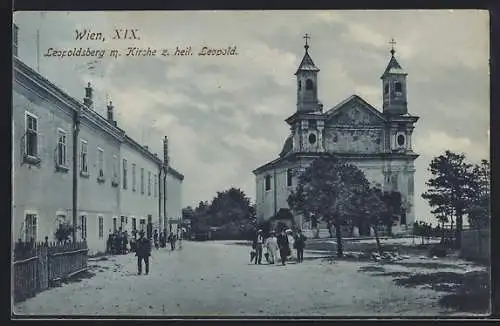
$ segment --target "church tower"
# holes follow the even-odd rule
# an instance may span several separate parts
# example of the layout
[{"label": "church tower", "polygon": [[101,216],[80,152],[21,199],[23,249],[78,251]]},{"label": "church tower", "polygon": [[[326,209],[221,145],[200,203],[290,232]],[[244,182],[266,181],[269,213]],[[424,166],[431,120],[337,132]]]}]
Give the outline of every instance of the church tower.
[{"label": "church tower", "polygon": [[309,47],[308,42],[310,36],[306,33],[304,37],[306,41],[304,48],[305,48],[305,54],[295,74],[297,81],[297,112],[317,112],[322,110],[318,97],[318,81],[317,77],[319,70],[314,63],[308,52]]},{"label": "church tower", "polygon": [[407,95],[406,80],[407,74],[395,58],[394,39],[390,43],[392,44],[390,60],[382,76],[381,75],[383,90],[383,113],[390,116],[399,115],[403,115],[408,113],[407,104]]}]

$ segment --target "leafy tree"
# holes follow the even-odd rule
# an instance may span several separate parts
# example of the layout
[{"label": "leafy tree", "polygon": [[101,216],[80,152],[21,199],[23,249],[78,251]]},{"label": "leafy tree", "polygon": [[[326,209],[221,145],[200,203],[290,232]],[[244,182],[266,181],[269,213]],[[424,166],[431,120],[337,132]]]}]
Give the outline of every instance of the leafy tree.
[{"label": "leafy tree", "polygon": [[299,181],[295,190],[293,190],[288,198],[288,203],[291,209],[297,213],[310,218],[311,213],[320,220],[329,221],[334,225],[337,242],[337,256],[342,258],[343,254],[341,227],[350,223],[350,216],[356,212],[355,199],[365,193],[370,186],[364,174],[360,169],[337,158],[329,154],[325,154],[324,156],[314,160],[311,164],[299,177]]},{"label": "leafy tree", "polygon": [[249,199],[242,190],[233,187],[223,192],[218,192],[216,197],[212,201],[209,212],[211,216],[211,226],[220,226],[232,222],[239,222],[244,220],[248,221],[251,217],[252,213],[252,207]]},{"label": "leafy tree", "polygon": [[463,217],[466,213],[466,210],[473,196],[474,186],[473,166],[467,162],[464,154],[457,154],[447,150],[444,154],[434,158],[431,162],[428,170],[431,172],[432,176],[425,184],[429,187],[426,193],[422,193],[422,197],[428,201],[431,207],[438,208],[440,212],[450,212],[456,219],[456,237],[455,244],[458,249],[461,245],[461,234],[463,227]]},{"label": "leafy tree", "polygon": [[486,160],[482,160],[480,164],[476,164],[473,169],[472,176],[473,181],[472,185],[474,192],[467,210],[470,225],[474,228],[488,228],[490,224],[490,163]]},{"label": "leafy tree", "polygon": [[366,221],[374,229],[377,247],[377,251],[382,254],[382,248],[378,231],[380,226],[392,226],[393,222],[399,218],[399,213],[401,209],[401,194],[396,191],[382,191],[378,186],[366,189],[366,191],[353,199],[354,208],[351,216],[355,219],[354,224],[360,224]]}]

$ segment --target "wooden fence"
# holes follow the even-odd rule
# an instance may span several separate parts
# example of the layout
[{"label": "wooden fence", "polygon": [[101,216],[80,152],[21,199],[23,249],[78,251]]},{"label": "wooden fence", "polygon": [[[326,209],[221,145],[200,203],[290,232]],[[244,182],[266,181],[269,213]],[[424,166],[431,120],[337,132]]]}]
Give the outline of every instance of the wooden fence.
[{"label": "wooden fence", "polygon": [[488,261],[490,260],[490,229],[470,229],[462,231],[461,238],[462,236],[460,253],[461,257],[469,260]]},{"label": "wooden fence", "polygon": [[14,249],[13,278],[14,302],[18,302],[27,299],[48,288],[55,285],[60,281],[87,269],[87,258],[88,250],[86,242],[59,244],[60,243],[43,242],[39,243],[16,243]]}]

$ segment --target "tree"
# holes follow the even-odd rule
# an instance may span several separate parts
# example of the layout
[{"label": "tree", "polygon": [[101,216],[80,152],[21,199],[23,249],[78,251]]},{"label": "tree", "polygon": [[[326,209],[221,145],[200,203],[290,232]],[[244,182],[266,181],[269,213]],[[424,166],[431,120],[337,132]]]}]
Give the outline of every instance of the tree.
[{"label": "tree", "polygon": [[383,191],[377,186],[375,187],[369,188],[363,193],[359,193],[353,200],[354,205],[351,215],[354,219],[353,224],[358,225],[367,221],[370,226],[373,227],[375,235],[378,253],[382,254],[382,248],[378,231],[380,226],[392,226],[393,222],[399,218],[399,213],[401,209],[401,194],[396,191]]},{"label": "tree", "polygon": [[452,212],[452,216],[456,217],[456,233],[455,246],[460,249],[461,243],[461,234],[463,226],[463,217],[466,213],[466,210],[473,196],[474,186],[473,166],[465,160],[465,154],[457,154],[447,150],[444,154],[434,158],[431,162],[428,170],[431,172],[432,176],[425,184],[429,187],[426,193],[422,193],[422,197],[428,201],[431,207],[440,207],[440,211]]},{"label": "tree", "polygon": [[486,160],[482,160],[480,164],[476,164],[473,169],[472,176],[473,195],[471,199],[466,211],[467,212],[470,225],[474,228],[488,228],[490,224],[490,163]]},{"label": "tree", "polygon": [[299,177],[299,181],[295,190],[293,190],[288,198],[288,204],[293,211],[308,218],[313,215],[319,220],[330,221],[335,227],[335,231],[337,242],[337,256],[342,258],[343,254],[341,227],[349,223],[349,215],[354,213],[355,209],[354,200],[369,188],[369,184],[364,174],[360,169],[337,158],[329,154],[325,154],[324,156],[314,160],[311,164]]},{"label": "tree", "polygon": [[233,222],[233,223],[248,222],[253,216],[255,211],[251,204],[249,199],[242,190],[233,187],[223,192],[217,192],[217,196],[212,201],[209,211],[211,223],[212,226],[221,226]]}]

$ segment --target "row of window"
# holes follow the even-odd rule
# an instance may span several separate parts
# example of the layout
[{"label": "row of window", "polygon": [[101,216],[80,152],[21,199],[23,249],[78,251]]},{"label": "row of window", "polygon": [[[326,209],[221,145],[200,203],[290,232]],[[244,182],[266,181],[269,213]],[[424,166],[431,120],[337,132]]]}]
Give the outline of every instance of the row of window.
[{"label": "row of window", "polygon": [[[26,112],[25,131],[25,154],[27,158],[35,161],[39,161],[39,156],[38,145],[39,141],[38,124],[38,118],[29,112]],[[67,132],[59,128],[57,132],[56,164],[59,169],[68,170],[67,163]],[[89,151],[87,140],[80,139],[80,172],[83,177],[89,177],[88,151]],[[147,171],[147,195],[157,197],[158,195],[158,184],[157,175]],[[105,179],[104,149],[98,146],[97,149],[97,161],[98,181],[103,182]],[[117,155],[113,155],[112,176],[112,186],[118,186],[119,174],[119,161]],[[141,194],[145,194],[145,173],[144,168],[140,168],[140,190]],[[127,189],[127,160],[123,158],[123,189]],[[132,191],[136,192],[136,164],[132,163]],[[154,179],[154,185],[151,184]]]},{"label": "row of window", "polygon": [[[33,241],[37,242],[38,216],[34,213],[29,213],[25,215],[24,227],[25,231],[24,233],[26,242]],[[78,223],[78,227],[80,239],[84,240],[88,237],[87,228],[87,215],[80,215]],[[116,217],[113,218],[113,226],[112,231],[115,232],[121,229],[123,229],[124,225],[128,223],[128,218],[121,215],[120,226],[118,229],[118,221]],[[104,217],[99,215],[97,217],[98,228],[97,233],[99,239],[104,239]],[[59,214],[55,217],[59,226],[66,222],[66,215]],[[146,219],[142,217],[139,221],[139,231],[145,231],[146,225]],[[132,230],[137,232],[137,219],[132,217]],[[152,223],[152,216],[148,214],[148,223]]]},{"label": "row of window", "polygon": [[[156,174],[152,174],[149,170],[148,172],[147,177],[147,195],[150,196],[152,192],[151,187],[152,186],[151,179],[152,177],[154,182],[153,191],[153,196],[156,197],[158,196],[158,179]],[[123,184],[122,182],[123,189],[128,189],[128,163],[127,159],[122,159]],[[136,163],[132,163],[131,170],[132,176],[132,191],[135,192],[137,191],[137,167]],[[145,185],[144,181],[145,177],[145,172],[144,168],[140,168],[140,190],[141,194],[145,194]]]},{"label": "row of window", "polygon": [[[287,187],[291,187],[293,185],[292,180],[293,182],[293,170],[291,169],[287,169]],[[271,175],[266,175],[265,180],[265,190],[267,191],[271,190]]]}]

